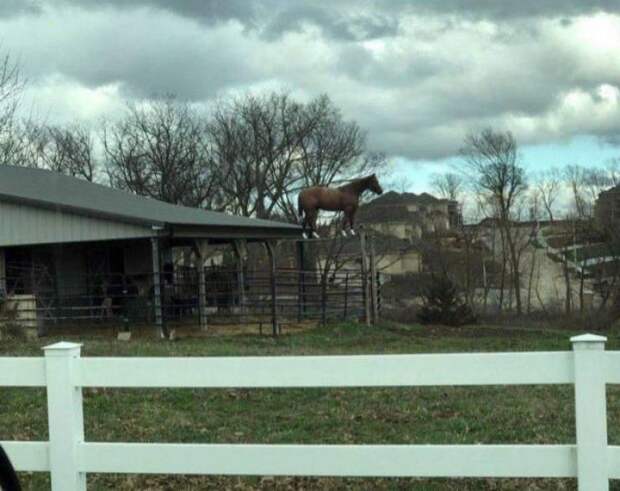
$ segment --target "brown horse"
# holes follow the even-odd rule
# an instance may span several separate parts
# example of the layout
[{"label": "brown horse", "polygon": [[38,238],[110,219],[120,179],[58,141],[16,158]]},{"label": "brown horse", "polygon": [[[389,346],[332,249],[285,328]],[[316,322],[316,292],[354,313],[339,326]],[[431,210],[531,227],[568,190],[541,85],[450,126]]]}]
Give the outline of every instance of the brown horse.
[{"label": "brown horse", "polygon": [[316,186],[304,189],[300,193],[298,197],[298,211],[302,220],[302,226],[305,234],[306,227],[310,228],[310,235],[315,234],[318,210],[337,211],[343,211],[345,215],[345,225],[347,221],[353,234],[355,216],[359,203],[359,197],[365,190],[370,190],[376,194],[382,194],[383,191],[379,183],[375,174],[372,175],[359,179],[353,181],[348,184],[335,188],[330,188],[322,186]]}]

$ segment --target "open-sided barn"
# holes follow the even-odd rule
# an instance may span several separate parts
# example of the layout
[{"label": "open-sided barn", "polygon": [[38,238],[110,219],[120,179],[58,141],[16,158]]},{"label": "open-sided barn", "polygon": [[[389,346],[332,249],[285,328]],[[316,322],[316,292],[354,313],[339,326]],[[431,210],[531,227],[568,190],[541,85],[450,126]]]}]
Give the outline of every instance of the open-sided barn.
[{"label": "open-sided barn", "polygon": [[[0,165],[0,294],[6,303],[19,299],[25,304],[31,303],[32,320],[40,329],[64,319],[98,318],[107,316],[114,311],[119,293],[135,302],[134,309],[141,302],[143,309],[161,329],[163,304],[166,297],[166,277],[175,273],[171,253],[173,247],[191,247],[199,256],[207,243],[230,243],[236,241],[268,241],[286,238],[299,238],[302,232],[298,226],[279,222],[234,216],[228,214],[174,205],[45,170]],[[201,323],[205,321],[205,305],[199,305]],[[204,293],[196,301],[204,304]],[[199,285],[205,288],[204,277]]]}]

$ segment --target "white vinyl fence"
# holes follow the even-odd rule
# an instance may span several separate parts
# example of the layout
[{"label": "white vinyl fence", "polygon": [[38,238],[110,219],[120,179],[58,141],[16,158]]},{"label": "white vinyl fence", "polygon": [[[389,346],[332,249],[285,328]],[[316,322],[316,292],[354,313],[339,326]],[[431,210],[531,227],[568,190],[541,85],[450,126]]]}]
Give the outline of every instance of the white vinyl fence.
[{"label": "white vinyl fence", "polygon": [[[573,351],[554,352],[344,356],[192,358],[80,358],[80,345],[62,342],[44,348],[45,358],[0,357],[0,386],[47,386],[50,442],[1,441],[17,470],[51,472],[52,489],[56,491],[85,490],[87,473],[151,473],[176,474],[455,477],[577,477],[580,490],[595,491],[608,489],[610,479],[620,479],[620,446],[609,446],[607,440],[605,384],[620,384],[620,352],[605,352],[605,337],[588,334],[571,338]],[[546,445],[329,445],[122,443],[84,442],[82,387],[145,387],[246,388],[435,386],[450,385],[515,385],[519,384],[573,384],[575,388],[576,424],[576,444]]]}]

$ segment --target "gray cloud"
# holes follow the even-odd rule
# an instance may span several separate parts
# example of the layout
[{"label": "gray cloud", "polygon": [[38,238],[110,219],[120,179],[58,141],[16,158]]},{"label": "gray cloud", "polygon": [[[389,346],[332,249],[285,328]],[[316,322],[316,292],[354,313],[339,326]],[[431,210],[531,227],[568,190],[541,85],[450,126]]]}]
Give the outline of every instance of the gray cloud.
[{"label": "gray cloud", "polygon": [[260,1],[231,0],[179,0],[175,1],[161,0],[53,0],[8,0],[9,4],[27,3],[37,7],[40,12],[41,4],[52,6],[70,6],[92,11],[112,10],[117,11],[125,11],[140,8],[148,8],[167,11],[173,14],[209,24],[213,24],[230,20],[237,20],[246,25],[252,26],[255,20],[259,17],[259,13],[262,9]]},{"label": "gray cloud", "polygon": [[[620,101],[614,99],[615,89],[620,90],[620,66],[613,62],[620,53],[620,17],[612,2],[554,2],[526,0],[518,3],[447,0],[443,2],[388,2],[344,0],[330,4],[313,0],[304,2],[186,1],[111,0],[103,3],[92,0],[60,0],[30,4],[30,10],[19,9],[16,2],[0,3],[0,30],[4,46],[19,57],[41,105],[58,106],[58,100],[66,101],[79,91],[79,100],[96,108],[87,114],[117,110],[116,100],[148,97],[154,94],[171,93],[198,103],[207,103],[228,92],[286,87],[303,99],[327,92],[348,118],[357,120],[368,132],[373,148],[412,159],[434,159],[449,156],[458,150],[465,132],[489,125],[512,129],[523,143],[540,143],[589,133],[611,142],[620,141]],[[608,15],[594,15],[602,9],[613,13]]]},{"label": "gray cloud", "polygon": [[393,16],[375,12],[371,14],[357,13],[352,15],[341,12],[336,9],[331,9],[314,5],[291,2],[287,7],[265,23],[261,29],[261,33],[271,40],[291,31],[301,31],[307,25],[312,25],[320,28],[326,37],[337,40],[356,41],[374,39],[389,36],[394,36],[398,31],[398,20]]},{"label": "gray cloud", "polygon": [[388,2],[377,0],[373,4],[378,8],[382,7],[395,11],[421,14],[430,13],[441,15],[453,15],[462,17],[500,21],[511,20],[522,18],[549,17],[561,16],[566,17],[589,14],[602,11],[607,12],[616,12],[620,8],[616,0],[564,0],[560,2],[553,0],[531,0],[509,1],[479,0],[450,0],[413,2],[406,0],[392,0]]},{"label": "gray cloud", "polygon": [[0,18],[9,18],[15,16],[26,14],[37,14],[41,13],[40,3],[35,0],[3,0],[0,4]]},{"label": "gray cloud", "polygon": [[384,12],[374,10],[370,13],[360,13],[354,3],[346,2],[331,4],[315,0],[308,2],[288,2],[280,0],[185,0],[171,2],[167,0],[109,0],[105,2],[94,0],[61,0],[64,4],[92,10],[112,9],[129,10],[139,8],[150,8],[167,11],[175,15],[210,25],[234,20],[243,25],[245,29],[256,31],[267,39],[273,40],[289,32],[301,31],[307,26],[314,26],[321,29],[326,36],[333,39],[346,40],[372,39],[396,34],[398,27],[398,18],[388,11]]},{"label": "gray cloud", "polygon": [[[85,8],[96,9],[112,8],[117,9],[128,9],[138,7],[150,7],[165,10],[175,14],[210,24],[223,21],[237,20],[249,29],[267,25],[266,32],[271,35],[296,30],[304,23],[310,23],[325,29],[326,34],[338,38],[366,36],[370,38],[394,32],[398,17],[404,13],[419,14],[454,15],[460,17],[495,20],[511,20],[522,18],[563,16],[566,20],[571,16],[589,14],[601,11],[608,12],[618,11],[619,7],[617,0],[564,0],[560,3],[556,0],[521,0],[517,2],[488,0],[438,0],[422,1],[400,0],[340,0],[331,3],[324,0],[289,1],[283,0],[151,0],[107,0],[103,2],[96,0],[55,0]],[[36,0],[8,0],[8,4],[24,3],[36,6]],[[359,15],[362,10],[369,11],[371,15]]]},{"label": "gray cloud", "polygon": [[[128,96],[145,97],[155,94],[174,93],[186,99],[197,100],[215,96],[219,90],[260,76],[251,63],[251,42],[237,43],[242,34],[241,28],[206,30],[201,26],[173,17],[163,12],[144,10],[119,12],[110,9],[95,13],[76,10],[60,11],[32,17],[28,25],[29,32],[38,32],[37,36],[23,36],[24,20],[14,23],[9,21],[3,30],[7,37],[6,47],[18,55],[28,78],[35,82],[53,73],[72,79],[91,88],[113,83],[121,83],[123,92]],[[63,29],[56,29],[61,24]]]}]

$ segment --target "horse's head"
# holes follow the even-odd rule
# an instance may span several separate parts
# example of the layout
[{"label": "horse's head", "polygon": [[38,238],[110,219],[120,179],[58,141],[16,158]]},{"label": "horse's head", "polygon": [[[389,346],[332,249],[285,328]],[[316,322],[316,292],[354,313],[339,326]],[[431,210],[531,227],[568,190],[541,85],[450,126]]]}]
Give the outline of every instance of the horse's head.
[{"label": "horse's head", "polygon": [[368,178],[368,184],[367,188],[374,192],[374,193],[379,195],[383,193],[383,190],[379,183],[375,173]]}]

